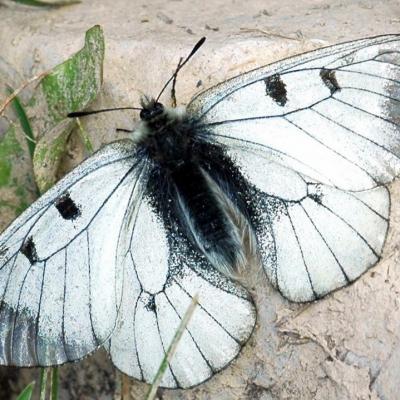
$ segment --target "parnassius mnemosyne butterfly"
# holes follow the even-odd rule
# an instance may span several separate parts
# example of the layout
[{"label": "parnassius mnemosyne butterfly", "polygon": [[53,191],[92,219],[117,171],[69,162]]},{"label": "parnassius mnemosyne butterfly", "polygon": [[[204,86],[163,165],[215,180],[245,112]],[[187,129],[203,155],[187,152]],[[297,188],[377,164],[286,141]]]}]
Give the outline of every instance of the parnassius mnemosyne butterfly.
[{"label": "parnassius mnemosyne butterfly", "polygon": [[192,297],[198,293],[199,305],[162,380],[163,387],[186,388],[201,383],[230,363],[250,336],[256,320],[256,311],[249,293],[235,278],[247,265],[244,238],[252,244],[272,285],[287,299],[297,302],[312,301],[352,282],[380,259],[389,224],[390,196],[387,185],[400,173],[400,35],[388,35],[340,44],[293,57],[237,76],[196,96],[184,110],[166,107],[154,99],[144,99],[140,115],[141,122],[130,138],[106,146],[85,161],[47,192],[10,225],[0,237],[0,364],[20,366],[49,366],[80,359],[100,346],[107,349],[115,366],[128,375],[147,382],[152,381],[168,346]]}]

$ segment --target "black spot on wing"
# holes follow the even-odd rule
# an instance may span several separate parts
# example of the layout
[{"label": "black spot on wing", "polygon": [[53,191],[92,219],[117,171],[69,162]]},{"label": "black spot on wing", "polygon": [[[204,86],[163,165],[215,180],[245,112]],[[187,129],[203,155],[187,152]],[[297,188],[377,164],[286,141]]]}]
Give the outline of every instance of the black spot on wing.
[{"label": "black spot on wing", "polygon": [[283,106],[287,103],[288,99],[287,98],[287,92],[285,83],[282,80],[279,74],[276,74],[271,76],[264,79],[266,95],[272,98],[278,105]]},{"label": "black spot on wing", "polygon": [[32,236],[30,236],[22,246],[20,252],[25,255],[29,261],[32,266],[34,264],[39,260],[34,242]]},{"label": "black spot on wing", "polygon": [[338,85],[337,79],[335,73],[335,71],[322,68],[320,72],[320,76],[322,80],[326,87],[330,90],[331,94],[333,94],[341,89],[339,83]]},{"label": "black spot on wing", "polygon": [[67,220],[74,220],[80,216],[81,212],[79,208],[76,204],[71,198],[69,193],[67,192],[62,196],[58,199],[57,199],[55,203],[55,207],[56,207],[62,217]]}]

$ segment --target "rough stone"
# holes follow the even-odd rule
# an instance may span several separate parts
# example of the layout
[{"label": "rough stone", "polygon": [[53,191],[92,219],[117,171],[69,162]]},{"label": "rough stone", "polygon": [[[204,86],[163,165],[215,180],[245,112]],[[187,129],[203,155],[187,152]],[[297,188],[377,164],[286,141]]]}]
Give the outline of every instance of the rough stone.
[{"label": "rough stone", "polygon": [[[398,0],[364,1],[263,0],[245,2],[215,0],[207,2],[146,0],[99,0],[95,2],[83,0],[81,4],[55,9],[42,9],[22,6],[9,2],[0,2],[0,67],[7,65],[14,80],[20,82],[63,61],[82,45],[84,32],[95,23],[103,26],[106,40],[106,59],[103,91],[92,108],[115,106],[138,105],[141,93],[156,94],[174,69],[180,56],[184,56],[201,36],[208,36],[206,44],[180,75],[177,87],[178,102],[185,105],[195,93],[239,73],[297,53],[332,43],[385,33],[398,33],[400,29],[400,5]],[[237,360],[207,383],[186,391],[159,390],[158,398],[190,400],[199,399],[325,399],[371,399],[396,400],[400,391],[400,268],[400,248],[398,240],[400,232],[400,185],[396,182],[392,187],[392,221],[382,261],[348,288],[338,291],[318,302],[305,305],[289,304],[261,276],[253,292],[258,310],[258,323],[255,332]],[[133,381],[127,389],[126,378],[122,389],[116,384],[110,363],[102,353],[81,362],[61,368],[62,386],[61,399],[112,399],[115,389],[129,391],[134,399],[143,398],[147,388],[145,384]],[[137,114],[120,112],[113,115],[99,115],[85,119],[85,127],[90,133],[96,148],[116,138],[115,127],[132,128]],[[37,371],[0,368],[0,398],[11,398],[26,383],[39,376]],[[6,95],[0,93],[0,104]]]}]

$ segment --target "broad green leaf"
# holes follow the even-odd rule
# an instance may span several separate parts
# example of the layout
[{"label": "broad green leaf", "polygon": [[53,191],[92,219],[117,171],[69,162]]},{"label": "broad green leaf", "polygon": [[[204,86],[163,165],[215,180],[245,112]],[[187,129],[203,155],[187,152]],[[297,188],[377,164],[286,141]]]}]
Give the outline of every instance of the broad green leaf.
[{"label": "broad green leaf", "polygon": [[13,1],[20,4],[32,6],[47,7],[58,7],[80,3],[80,1],[78,0],[73,0],[67,1],[69,0],[63,1],[50,1],[30,0],[11,0]]},{"label": "broad green leaf", "polygon": [[97,95],[101,87],[103,76],[104,44],[104,39],[101,27],[97,25],[87,31],[85,37],[85,45],[81,50],[64,62],[53,68],[51,72],[42,79],[35,92],[30,102],[34,111],[35,109],[39,109],[40,115],[35,114],[34,126],[36,133],[36,137],[41,136],[46,132],[53,128],[56,124],[66,118],[68,113],[84,109]]},{"label": "broad green leaf", "polygon": [[[56,67],[46,76],[42,79],[30,103],[31,105],[30,115],[36,115],[32,122],[37,142],[33,160],[34,173],[40,191],[44,192],[55,183],[60,160],[64,156],[69,135],[76,125],[76,121],[69,119],[69,123],[64,122],[68,113],[86,108],[89,103],[95,99],[101,87],[103,77],[104,39],[102,30],[99,26],[95,26],[86,32],[84,47],[77,53],[66,61]],[[37,114],[33,111],[37,109],[41,111]]]},{"label": "broad green leaf", "polygon": [[103,78],[104,42],[103,32],[100,26],[95,26],[86,32],[85,40],[85,44],[82,50],[63,63],[55,67],[50,74],[43,78],[38,89],[42,90],[47,102],[49,123],[56,124],[65,118],[68,113],[84,109],[97,95],[101,87]]},{"label": "broad green leaf", "polygon": [[26,386],[24,390],[21,392],[17,398],[17,400],[30,400],[32,396],[33,390],[35,383],[36,382],[31,382],[30,384]]},{"label": "broad green leaf", "polygon": [[10,124],[3,134],[0,134],[0,232],[4,229],[8,223],[23,211],[36,197],[36,193],[32,170],[32,165],[24,134],[21,128],[17,125]]}]

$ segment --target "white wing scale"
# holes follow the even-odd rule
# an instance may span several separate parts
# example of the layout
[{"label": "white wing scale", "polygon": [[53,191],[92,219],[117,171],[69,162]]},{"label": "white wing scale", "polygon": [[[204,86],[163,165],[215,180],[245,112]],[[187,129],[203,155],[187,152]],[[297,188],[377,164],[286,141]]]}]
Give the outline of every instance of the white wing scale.
[{"label": "white wing scale", "polygon": [[[134,148],[129,140],[106,146],[68,175],[24,212],[0,237],[0,247],[2,251],[0,259],[0,321],[0,364],[21,366],[54,365],[81,358],[106,341],[114,328],[121,294],[122,272],[117,261],[117,246],[120,230],[132,189],[138,177],[135,168]],[[55,206],[68,192],[69,204],[75,207],[76,215],[63,215]]]}]

